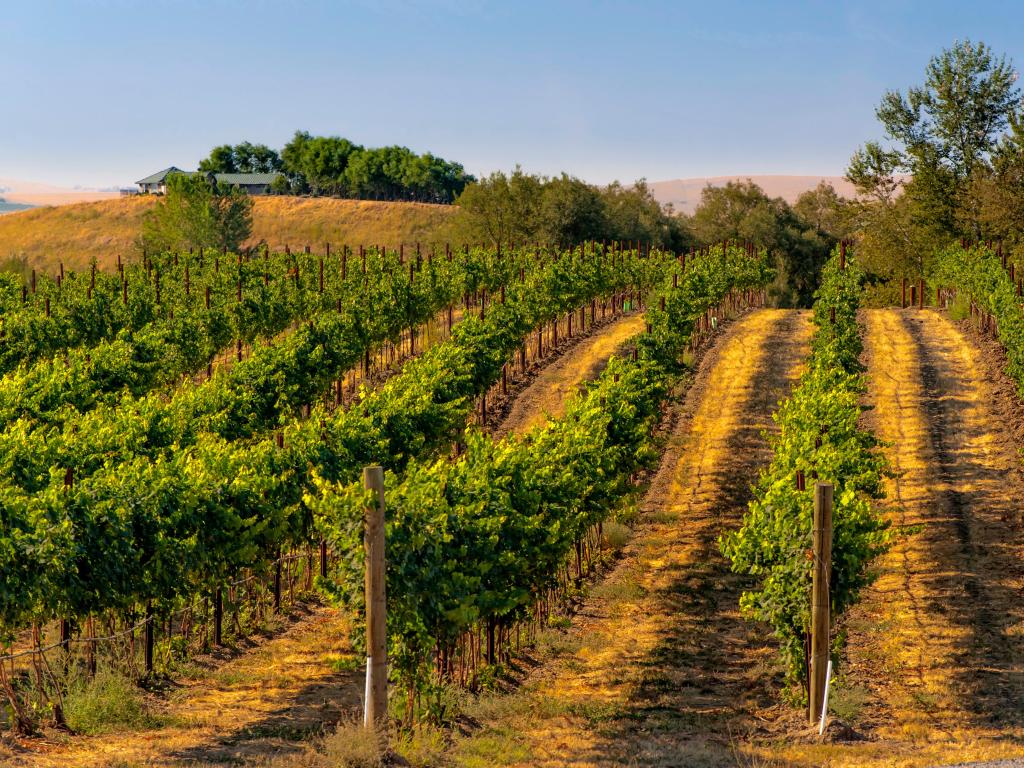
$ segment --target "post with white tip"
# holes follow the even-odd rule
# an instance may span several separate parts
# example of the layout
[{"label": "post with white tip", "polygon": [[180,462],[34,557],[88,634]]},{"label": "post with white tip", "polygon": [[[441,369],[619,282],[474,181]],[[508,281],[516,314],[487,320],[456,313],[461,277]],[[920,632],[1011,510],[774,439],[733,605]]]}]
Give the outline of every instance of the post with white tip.
[{"label": "post with white tip", "polygon": [[365,728],[373,728],[387,717],[387,657],[385,567],[384,482],[383,469],[379,466],[364,467],[363,478],[365,488],[373,492],[373,502],[366,507],[364,523],[366,628],[367,658],[364,719]]},{"label": "post with white tip", "polygon": [[811,632],[811,656],[809,670],[809,723],[816,726],[819,722],[823,706],[829,658],[830,596],[829,582],[831,574],[833,490],[832,484],[818,482],[814,487],[813,548],[813,566]]}]

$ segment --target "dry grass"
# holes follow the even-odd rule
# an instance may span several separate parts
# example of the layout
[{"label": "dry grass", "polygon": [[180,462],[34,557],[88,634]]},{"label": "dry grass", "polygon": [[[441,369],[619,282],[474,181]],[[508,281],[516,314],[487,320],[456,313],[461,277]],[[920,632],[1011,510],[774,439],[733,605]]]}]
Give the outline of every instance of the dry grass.
[{"label": "dry grass", "polygon": [[324,731],[358,712],[361,688],[357,673],[336,671],[333,661],[350,653],[347,617],[335,609],[315,609],[272,639],[218,666],[213,673],[198,670],[195,678],[178,680],[172,693],[160,701],[154,712],[162,726],[152,730],[111,730],[99,736],[77,736],[57,746],[31,742],[26,751],[3,763],[18,768],[90,768],[109,767],[116,758],[126,765],[190,765],[259,764],[275,755],[304,754],[315,745],[323,752],[334,740],[319,741]]},{"label": "dry grass", "polygon": [[1020,599],[1024,577],[1019,529],[1014,526],[1022,488],[1015,449],[992,407],[995,399],[980,355],[947,319],[935,312],[871,310],[865,313],[870,388],[868,421],[878,436],[889,444],[886,451],[895,473],[887,488],[887,513],[894,524],[912,527],[878,563],[881,576],[849,615],[844,680],[834,707],[865,739],[826,745],[790,743],[770,750],[770,755],[795,765],[866,766],[927,766],[1024,756],[1024,732],[1019,714],[1024,710],[1024,654],[1015,636],[1024,623]]},{"label": "dry grass", "polygon": [[[255,199],[254,224],[251,242],[265,241],[274,247],[300,248],[308,243],[321,250],[325,242],[340,245],[377,244],[395,246],[400,243],[431,242],[440,239],[442,230],[454,211],[454,207],[415,203],[342,200],[324,198],[260,197]],[[47,272],[56,272],[59,262],[72,269],[86,268],[94,257],[101,267],[112,268],[119,254],[127,258],[136,254],[143,215],[159,198],[141,196],[67,205],[44,207],[0,216],[0,263],[24,259],[28,266]]]},{"label": "dry grass", "polygon": [[641,313],[623,317],[601,328],[547,366],[541,374],[518,396],[508,416],[494,432],[496,438],[511,433],[523,433],[546,422],[548,417],[557,418],[562,415],[567,401],[581,383],[594,379],[606,366],[609,358],[629,339],[643,331],[645,318]]},{"label": "dry grass", "polygon": [[268,768],[383,768],[385,753],[382,740],[377,734],[364,728],[361,723],[353,718],[339,724],[335,730],[314,747],[308,746],[297,754],[285,754],[268,760],[264,765]]},{"label": "dry grass", "polygon": [[[811,333],[805,316],[768,312],[754,313],[737,322],[692,388],[685,409],[694,409],[672,436],[662,466],[647,495],[639,530],[626,546],[622,561],[607,579],[595,587],[567,633],[555,633],[534,653],[541,665],[507,701],[482,701],[467,713],[482,726],[467,737],[456,738],[449,755],[454,765],[473,767],[488,765],[540,766],[671,765],[714,766],[732,763],[729,727],[743,727],[764,696],[760,659],[771,651],[749,638],[751,630],[735,611],[736,585],[717,551],[715,536],[741,513],[752,469],[767,458],[759,429],[768,425],[771,408],[798,375]],[[669,509],[676,514],[661,522],[654,512]],[[759,755],[749,755],[748,764],[760,766]]]}]

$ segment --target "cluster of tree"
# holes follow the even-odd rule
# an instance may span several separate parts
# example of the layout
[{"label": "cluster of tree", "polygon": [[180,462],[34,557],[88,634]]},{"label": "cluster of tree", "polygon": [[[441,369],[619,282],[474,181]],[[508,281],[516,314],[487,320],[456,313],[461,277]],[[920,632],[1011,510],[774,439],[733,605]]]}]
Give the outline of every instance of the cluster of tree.
[{"label": "cluster of tree", "polygon": [[770,289],[774,302],[781,306],[810,306],[814,292],[819,284],[821,270],[837,242],[851,235],[849,201],[843,198],[826,182],[821,182],[816,189],[804,192],[792,206],[781,198],[771,198],[757,185],[749,181],[730,182],[723,187],[705,187],[700,203],[686,223],[694,239],[701,243],[717,242],[725,239],[750,241],[767,248],[774,258],[778,276]]},{"label": "cluster of tree", "polygon": [[237,251],[251,233],[253,199],[238,189],[218,184],[205,174],[174,174],[168,177],[166,194],[147,212],[143,221],[141,240],[142,247],[151,252],[184,251],[191,249],[213,248]]},{"label": "cluster of tree", "polygon": [[497,172],[467,187],[457,199],[459,211],[453,222],[453,239],[491,244],[530,243],[566,249],[586,240],[640,240],[664,247],[680,250],[691,242],[682,219],[661,207],[642,180],[629,188],[617,183],[602,188],[565,174],[551,178],[528,174],[517,168],[512,174]]},{"label": "cluster of tree", "polygon": [[550,178],[527,174],[518,169],[511,174],[495,173],[468,187],[457,200],[459,211],[453,222],[453,239],[493,244],[529,243],[566,248],[585,240],[639,240],[679,252],[694,246],[730,240],[755,242],[768,248],[776,260],[779,276],[773,290],[777,302],[784,305],[810,305],[820,269],[838,239],[848,235],[846,203],[828,184],[804,194],[793,207],[781,198],[769,198],[760,187],[750,182],[734,182],[722,187],[707,187],[693,216],[682,215],[658,203],[643,180],[628,188],[617,182],[602,188],[566,175]]},{"label": "cluster of tree", "polygon": [[407,200],[436,203],[452,203],[473,179],[460,164],[444,160],[429,153],[417,154],[405,147],[395,146],[367,148],[337,136],[313,136],[307,132],[297,131],[291,141],[279,152],[265,145],[245,143],[215,147],[199,165],[199,170],[220,173],[259,172],[281,172],[272,190],[282,194],[304,194],[378,200]]},{"label": "cluster of tree", "polygon": [[928,275],[935,250],[959,239],[1000,239],[1017,248],[1024,246],[1024,121],[1016,71],[1006,56],[997,56],[986,44],[964,41],[930,59],[923,84],[904,92],[888,91],[875,112],[885,132],[885,142],[869,141],[853,155],[846,176],[857,188],[862,198],[851,205],[851,222],[859,233],[861,262],[879,278],[919,278]]}]

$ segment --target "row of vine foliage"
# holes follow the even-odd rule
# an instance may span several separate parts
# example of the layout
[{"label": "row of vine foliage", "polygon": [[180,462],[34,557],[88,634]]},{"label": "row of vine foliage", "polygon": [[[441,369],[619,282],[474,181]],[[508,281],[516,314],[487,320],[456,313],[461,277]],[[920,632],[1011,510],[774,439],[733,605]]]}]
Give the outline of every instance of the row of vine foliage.
[{"label": "row of vine foliage", "polygon": [[980,245],[967,248],[960,245],[951,245],[938,253],[935,262],[933,279],[939,286],[956,288],[958,297],[966,298],[984,314],[990,315],[995,319],[997,336],[1006,352],[1008,361],[1007,372],[1017,385],[1019,394],[1024,397],[1024,308],[1016,286],[1011,279],[1004,263],[993,249]]},{"label": "row of vine foliage", "polygon": [[[638,491],[631,477],[658,458],[653,436],[660,405],[681,370],[679,361],[700,317],[730,293],[765,285],[771,276],[763,254],[753,257],[739,248],[718,249],[691,262],[685,271],[674,261],[651,301],[646,315],[651,330],[636,339],[637,359],[612,358],[603,374],[567,403],[565,415],[529,432],[497,441],[472,429],[465,434],[466,450],[459,458],[409,461],[404,473],[386,472],[386,531],[389,652],[394,680],[409,691],[436,685],[461,636],[475,627],[508,628],[528,618],[539,599],[558,584],[560,575],[584,536]],[[307,497],[320,526],[339,551],[351,553],[326,586],[359,617],[363,612],[362,510],[368,497],[352,477],[342,482],[320,476],[317,493]],[[392,470],[404,464],[397,455],[385,464]]]},{"label": "row of vine foliage", "polygon": [[[424,322],[468,292],[498,289],[516,276],[516,265],[528,263],[523,253],[503,256],[479,248],[450,259],[431,259],[403,264],[400,253],[373,250],[349,267],[337,257],[323,261],[307,255],[277,254],[249,261],[228,261],[205,276],[208,285],[218,277],[235,286],[225,297],[207,302],[195,279],[172,267],[160,283],[159,263],[174,263],[169,255],[152,258],[149,282],[145,270],[135,266],[124,268],[133,278],[133,302],[147,309],[137,314],[149,318],[137,328],[121,328],[114,337],[90,345],[73,347],[30,364],[23,363],[0,378],[0,425],[22,418],[33,424],[60,426],[99,406],[105,408],[98,418],[137,407],[152,390],[163,389],[176,406],[193,401],[192,411],[233,406],[222,392],[251,386],[257,380],[303,379],[308,386],[291,388],[290,397],[322,392],[329,377],[341,375],[340,366],[352,365],[360,353]],[[200,370],[233,341],[255,342],[245,361],[227,373],[216,370],[217,382],[198,391],[181,377]],[[308,370],[287,370],[322,348],[327,338],[342,338],[345,344],[333,344],[312,361],[316,376]],[[76,304],[77,274],[69,273],[60,294],[62,303]],[[0,332],[12,332],[12,315],[0,316]],[[241,318],[253,318],[245,335],[237,335]],[[269,338],[301,320],[301,325],[278,339]],[[14,315],[42,315],[34,304]],[[171,282],[169,274],[186,281],[184,285]],[[239,408],[237,421],[250,409]],[[275,378],[261,376],[277,371]],[[266,407],[253,403],[258,412]]]},{"label": "row of vine foliage", "polygon": [[[720,547],[735,571],[753,575],[757,586],[741,595],[741,608],[747,617],[769,623],[779,641],[787,693],[794,702],[806,696],[811,618],[813,479],[834,484],[832,569],[829,587],[833,625],[871,580],[870,561],[887,549],[890,537],[889,525],[878,516],[871,503],[883,495],[882,480],[886,465],[873,435],[857,426],[865,386],[859,359],[863,346],[857,319],[862,273],[851,261],[842,269],[835,255],[823,270],[822,284],[816,294],[813,319],[816,326],[808,368],[791,395],[773,416],[780,431],[769,439],[774,453],[770,465],[762,470],[741,527],[720,537]],[[796,480],[798,471],[808,477],[807,490],[798,490]]]},{"label": "row of vine foliage", "polygon": [[0,640],[7,640],[20,627],[57,618],[78,620],[107,611],[132,612],[151,600],[158,615],[211,592],[246,568],[266,567],[285,546],[302,546],[320,540],[302,496],[311,489],[313,473],[336,480],[355,477],[363,464],[382,463],[395,470],[414,457],[446,449],[462,429],[477,397],[496,381],[505,362],[534,327],[598,298],[630,290],[645,291],[663,276],[671,256],[589,250],[586,255],[562,254],[552,259],[532,257],[532,265],[519,273],[510,255],[498,259],[516,278],[507,285],[505,302],[488,304],[484,317],[463,318],[448,341],[432,346],[376,391],[364,390],[352,408],[333,410],[314,404],[306,417],[299,406],[313,402],[336,375],[361,358],[366,341],[341,314],[295,331],[296,343],[277,345],[198,386],[186,385],[168,400],[155,394],[108,410],[97,408],[50,430],[32,428],[21,419],[7,428],[0,443],[0,589]]},{"label": "row of vine foliage", "polygon": [[[25,284],[9,273],[0,277],[0,330],[6,342],[0,350],[0,371],[7,373],[24,364],[30,366],[70,350],[83,350],[117,342],[141,347],[133,353],[142,361],[163,359],[169,352],[196,369],[208,343],[215,345],[211,355],[228,342],[239,339],[246,343],[279,332],[292,318],[304,316],[332,301],[339,286],[337,259],[328,257],[321,291],[319,257],[308,254],[272,253],[227,254],[209,250],[205,252],[154,254],[139,262],[123,263],[116,274],[95,269],[83,272],[70,271],[54,277],[40,273]],[[369,268],[376,274],[388,257],[372,251]],[[348,277],[361,281],[359,261]],[[169,344],[169,350],[151,348]]]}]

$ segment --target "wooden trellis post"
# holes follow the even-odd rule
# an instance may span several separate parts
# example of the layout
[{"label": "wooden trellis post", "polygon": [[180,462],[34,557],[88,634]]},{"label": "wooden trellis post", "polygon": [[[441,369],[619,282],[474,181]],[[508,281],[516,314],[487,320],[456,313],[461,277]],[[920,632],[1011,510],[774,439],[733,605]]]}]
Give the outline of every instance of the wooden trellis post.
[{"label": "wooden trellis post", "polygon": [[814,487],[813,548],[814,566],[812,588],[812,604],[811,655],[809,667],[809,723],[813,725],[819,723],[823,703],[829,657],[830,595],[829,582],[831,574],[833,487],[831,483],[816,483]]},{"label": "wooden trellis post", "polygon": [[371,729],[386,718],[387,711],[387,673],[386,590],[384,508],[384,480],[383,469],[379,466],[364,467],[363,476],[365,489],[373,491],[373,503],[365,509],[364,547],[365,551],[365,583],[367,666],[365,693],[364,726]]}]

